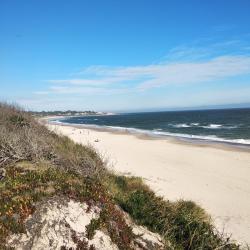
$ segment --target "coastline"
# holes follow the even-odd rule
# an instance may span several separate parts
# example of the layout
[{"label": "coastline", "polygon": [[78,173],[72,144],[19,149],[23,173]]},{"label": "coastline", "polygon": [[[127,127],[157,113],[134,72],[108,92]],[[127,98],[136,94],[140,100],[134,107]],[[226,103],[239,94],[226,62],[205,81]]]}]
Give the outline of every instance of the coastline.
[{"label": "coastline", "polygon": [[[66,135],[76,142],[93,146],[108,162],[108,166],[116,172],[126,175],[133,175],[142,177],[145,181],[157,194],[162,196],[167,199],[174,200],[182,199],[194,201],[205,209],[211,216],[216,226],[220,231],[232,236],[232,238],[243,243],[250,242],[250,184],[248,178],[250,175],[250,155],[248,150],[221,145],[215,146],[190,143],[172,139],[155,139],[145,136],[136,136],[133,134],[108,131],[104,131],[76,126],[48,124],[49,128],[61,134]],[[235,204],[240,204],[236,209]]]},{"label": "coastline", "polygon": [[45,123],[49,123],[54,125],[65,126],[73,127],[81,129],[87,129],[99,132],[107,132],[113,134],[119,134],[124,135],[122,134],[132,135],[136,137],[141,139],[154,140],[164,140],[172,142],[172,143],[192,145],[203,147],[210,147],[233,151],[237,150],[245,152],[250,152],[250,144],[239,143],[230,141],[222,140],[215,140],[202,138],[177,136],[173,133],[169,134],[159,133],[153,133],[152,131],[133,128],[119,127],[105,126],[101,126],[93,124],[81,124],[67,123],[61,122],[57,120],[53,121],[55,119],[63,119],[66,117],[62,116],[58,117],[58,116],[52,117],[45,117],[42,119]]}]

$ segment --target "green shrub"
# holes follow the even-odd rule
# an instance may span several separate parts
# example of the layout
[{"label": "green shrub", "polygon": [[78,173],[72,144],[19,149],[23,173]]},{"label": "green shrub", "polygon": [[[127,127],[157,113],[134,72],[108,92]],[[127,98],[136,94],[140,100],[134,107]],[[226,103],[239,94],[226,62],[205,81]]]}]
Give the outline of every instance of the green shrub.
[{"label": "green shrub", "polygon": [[[116,208],[116,204],[128,212],[135,221],[153,231],[162,235],[166,242],[166,247],[171,245],[173,249],[239,249],[239,246],[235,244],[217,232],[204,210],[191,201],[182,201],[171,202],[157,196],[143,183],[142,178],[118,176],[108,173],[100,156],[91,148],[75,143],[67,137],[60,136],[50,131],[27,113],[16,107],[0,103],[0,167],[7,168],[7,176],[0,184],[0,248],[4,246],[4,242],[9,233],[16,233],[25,231],[23,220],[34,212],[36,202],[44,198],[59,195],[86,203],[90,206],[94,203],[102,207],[99,220],[92,220],[87,229],[89,238],[93,237],[96,229],[104,227],[108,231],[112,241],[116,243],[120,249],[129,249],[134,236],[130,227],[126,224],[122,213]],[[18,162],[23,166],[17,168]]]},{"label": "green shrub", "polygon": [[106,185],[113,197],[124,210],[129,213],[134,220],[138,223],[145,226],[150,230],[158,233],[162,235],[166,242],[170,242],[174,249],[239,249],[239,246],[231,242],[218,233],[211,222],[209,217],[204,210],[191,201],[184,201],[182,200],[174,202],[167,201],[160,197],[157,197],[139,178],[131,177],[117,176],[111,175],[106,181]]}]

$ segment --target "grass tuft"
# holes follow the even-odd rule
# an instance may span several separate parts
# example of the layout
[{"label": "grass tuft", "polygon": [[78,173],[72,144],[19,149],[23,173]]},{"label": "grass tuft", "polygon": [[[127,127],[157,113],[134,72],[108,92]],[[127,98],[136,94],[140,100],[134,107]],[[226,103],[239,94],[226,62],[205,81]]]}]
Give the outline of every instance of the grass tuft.
[{"label": "grass tuft", "polygon": [[118,204],[127,212],[128,212],[135,221],[140,224],[147,227],[151,231],[156,232],[163,236],[166,242],[170,242],[174,249],[239,249],[238,245],[233,243],[227,238],[225,238],[217,232],[210,220],[210,217],[206,214],[204,210],[191,201],[185,201],[181,200],[174,202],[167,201],[160,197],[158,197],[144,184],[140,178],[110,175],[107,179],[105,183],[111,194]]},{"label": "grass tuft", "polygon": [[[67,137],[60,136],[50,131],[26,112],[15,106],[0,103],[0,168],[6,169],[6,175],[0,182],[0,249],[4,249],[7,237],[11,234],[25,232],[26,228],[25,219],[35,211],[37,202],[56,196],[61,196],[65,199],[72,199],[87,203],[90,209],[92,205],[98,206],[101,210],[99,218],[91,221],[87,228],[87,236],[91,239],[97,229],[105,230],[119,249],[131,249],[133,245],[134,235],[131,228],[125,222],[124,214],[117,208],[117,204],[130,215],[136,222],[161,235],[165,240],[167,250],[171,245],[171,249],[239,249],[239,246],[217,232],[204,210],[191,201],[181,201],[171,202],[155,195],[143,182],[141,178],[118,176],[108,172],[101,158],[92,148],[75,143]],[[79,247],[87,248],[87,242],[74,238]]]}]

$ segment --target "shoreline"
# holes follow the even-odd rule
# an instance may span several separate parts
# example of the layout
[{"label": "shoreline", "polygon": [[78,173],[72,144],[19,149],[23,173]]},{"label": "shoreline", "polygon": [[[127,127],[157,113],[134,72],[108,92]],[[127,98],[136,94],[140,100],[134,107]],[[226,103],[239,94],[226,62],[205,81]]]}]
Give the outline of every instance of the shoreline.
[{"label": "shoreline", "polygon": [[[250,242],[250,185],[249,181],[250,171],[250,156],[249,151],[236,148],[222,147],[216,147],[208,145],[197,145],[193,143],[177,142],[174,140],[151,139],[144,136],[135,136],[134,134],[122,133],[115,133],[108,131],[103,131],[80,127],[47,123],[49,128],[60,134],[68,136],[75,142],[93,146],[108,163],[108,168],[122,175],[130,175],[142,177],[157,195],[163,196],[165,199],[174,200],[182,199],[194,201],[206,210],[211,216],[216,226],[220,232],[224,232],[228,235],[232,234],[232,238],[242,243]],[[237,208],[234,204],[238,204]]]},{"label": "shoreline", "polygon": [[[113,134],[121,134],[132,135],[140,139],[155,140],[165,140],[173,143],[180,144],[192,145],[202,147],[211,147],[226,150],[233,151],[237,151],[250,152],[250,144],[245,144],[233,142],[221,141],[206,139],[177,136],[174,135],[174,133],[170,135],[158,134],[152,133],[152,131],[133,128],[118,127],[104,126],[106,125],[101,126],[93,124],[74,124],[66,123],[55,121],[50,121],[50,119],[54,119],[56,117],[43,118],[47,123],[55,125],[72,127],[81,129],[88,129],[101,132],[107,132]],[[59,118],[64,118],[63,116]]]}]

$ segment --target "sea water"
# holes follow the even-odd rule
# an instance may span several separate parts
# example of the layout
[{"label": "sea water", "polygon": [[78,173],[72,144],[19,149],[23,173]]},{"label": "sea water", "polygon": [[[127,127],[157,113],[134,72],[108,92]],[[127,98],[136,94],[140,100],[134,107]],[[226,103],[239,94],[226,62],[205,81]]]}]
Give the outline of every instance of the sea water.
[{"label": "sea water", "polygon": [[170,136],[182,139],[219,142],[243,145],[250,145],[250,109],[222,109],[220,110],[209,110],[187,111],[148,112],[138,113],[124,113],[109,115],[88,116],[70,117],[66,117],[54,120],[56,122],[81,125],[86,127],[102,128],[127,131],[131,133],[141,133],[154,136],[163,137],[168,137]]}]

